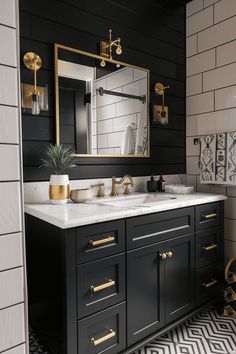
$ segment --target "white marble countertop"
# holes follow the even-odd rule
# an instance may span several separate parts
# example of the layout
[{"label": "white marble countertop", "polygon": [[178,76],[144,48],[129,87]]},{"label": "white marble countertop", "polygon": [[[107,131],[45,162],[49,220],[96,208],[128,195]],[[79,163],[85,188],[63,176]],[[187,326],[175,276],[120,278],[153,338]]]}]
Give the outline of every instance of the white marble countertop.
[{"label": "white marble countertop", "polygon": [[121,198],[117,197],[95,200],[89,203],[75,203],[71,202],[64,205],[53,205],[48,202],[35,204],[25,204],[25,213],[29,214],[35,217],[45,221],[58,227],[64,229],[103,222],[124,218],[164,211],[213,202],[220,201],[227,199],[224,195],[207,194],[199,193],[194,193],[186,195],[172,195],[165,193],[158,193],[158,197],[166,196],[175,197],[176,199],[161,200],[154,203],[148,203],[141,206],[132,207],[128,206],[116,207],[109,205],[102,205],[103,202],[117,200],[123,200],[129,198],[137,198],[145,195],[142,193],[134,193],[136,194]]}]

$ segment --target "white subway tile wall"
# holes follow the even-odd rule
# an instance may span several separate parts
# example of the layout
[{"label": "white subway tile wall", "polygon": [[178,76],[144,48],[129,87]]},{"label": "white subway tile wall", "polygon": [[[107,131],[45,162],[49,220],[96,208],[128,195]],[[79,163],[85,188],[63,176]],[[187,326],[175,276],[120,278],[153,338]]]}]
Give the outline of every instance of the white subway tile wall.
[{"label": "white subway tile wall", "polygon": [[4,354],[24,354],[28,353],[26,351],[26,346],[27,345],[23,344],[21,345],[20,345],[16,347],[6,351],[4,351]]},{"label": "white subway tile wall", "polygon": [[187,59],[186,68],[186,72],[188,77],[195,74],[201,73],[208,70],[215,68],[215,49],[211,49],[202,53],[194,55]]},{"label": "white subway tile wall", "polygon": [[0,238],[0,271],[7,270],[9,269],[23,266],[23,262],[22,243],[22,234],[20,233],[16,233],[14,234],[6,235],[2,235]]},{"label": "white subway tile wall", "polygon": [[204,8],[204,4],[203,0],[198,0],[200,1],[192,1],[189,3],[188,4],[186,8],[186,12],[187,16],[188,17],[201,10]]},{"label": "white subway tile wall", "polygon": [[235,84],[236,80],[236,63],[226,65],[203,73],[203,91],[207,91],[214,90],[220,88],[229,86]]},{"label": "white subway tile wall", "polygon": [[202,91],[202,73],[195,75],[188,77],[187,76],[186,83],[186,88],[187,96],[189,96],[201,93]]},{"label": "white subway tile wall", "polygon": [[[236,30],[236,17],[232,17],[232,18],[210,27],[209,28],[198,33],[198,49],[199,53],[205,50],[212,48],[216,48],[216,47],[224,44],[230,41],[235,40]],[[224,2],[225,2],[225,6],[227,7],[227,1],[229,0],[220,0]],[[199,0],[195,0],[193,1],[197,1]]]},{"label": "white subway tile wall", "polygon": [[191,16],[186,20],[186,32],[187,36],[194,35],[192,34],[197,33],[213,25],[213,6],[207,8],[202,10]]},{"label": "white subway tile wall", "polygon": [[1,45],[0,58],[0,62],[3,64],[16,67],[17,63],[16,54],[16,33],[15,29],[4,26],[0,26],[0,41]]},{"label": "white subway tile wall", "polygon": [[24,323],[25,319],[24,310],[24,304],[19,304],[14,306],[13,306],[0,310],[0,352],[21,344],[25,342],[25,338]]},{"label": "white subway tile wall", "polygon": [[17,6],[16,0],[1,0],[0,5],[0,24],[7,25],[5,26],[16,28],[16,4]]},{"label": "white subway tile wall", "polygon": [[236,42],[235,40],[233,41],[228,43],[224,45],[222,45],[216,48],[216,64],[218,67],[221,66],[235,62],[236,54]]},{"label": "white subway tile wall", "polygon": [[215,93],[215,109],[218,110],[223,110],[223,109],[236,107],[236,85],[232,86],[221,89],[216,90]]},{"label": "white subway tile wall", "polygon": [[25,290],[26,289],[25,280],[22,221],[22,196],[20,130],[19,83],[18,42],[19,38],[18,15],[18,0],[0,0],[0,7],[0,93],[0,166],[1,164],[0,174],[0,248],[0,352],[6,354],[28,354],[28,348],[26,335],[27,327],[26,323]]},{"label": "white subway tile wall", "polygon": [[186,114],[189,115],[199,114],[201,113],[210,112],[214,110],[214,92],[206,92],[208,93],[197,94],[199,95],[188,96],[186,99]]},{"label": "white subway tile wall", "polygon": [[0,285],[1,291],[0,304],[0,308],[5,308],[16,304],[21,303],[24,301],[23,280],[23,268],[21,267],[22,268],[18,268],[0,272]]},{"label": "white subway tile wall", "polygon": [[189,57],[193,55],[197,54],[197,34],[191,36],[186,39],[187,43],[186,48],[186,56]]},{"label": "white subway tile wall", "polygon": [[186,40],[187,62],[187,81],[186,88],[187,100],[186,104],[187,108],[186,130],[187,182],[195,186],[197,191],[202,192],[218,193],[228,195],[229,199],[225,203],[225,251],[226,257],[236,256],[236,188],[228,188],[223,186],[213,185],[204,185],[200,183],[199,172],[198,168],[200,147],[199,145],[194,145],[194,138],[210,133],[215,133],[236,130],[236,125],[235,121],[236,113],[236,18],[236,0],[194,0],[187,5],[187,36]]},{"label": "white subway tile wall", "polygon": [[235,0],[227,0],[227,7],[226,4],[224,2],[220,1],[216,4],[215,3],[214,14],[214,23],[220,22],[233,16],[236,15],[236,4]]},{"label": "white subway tile wall", "polygon": [[204,0],[204,7],[207,7],[221,0]]},{"label": "white subway tile wall", "polygon": [[[93,119],[93,153],[106,154],[120,154],[121,140],[127,125],[133,123],[134,135],[136,131],[140,113],[143,109],[141,101],[122,97],[104,94],[103,96],[96,95],[96,91],[94,91],[93,101],[98,108],[97,111],[97,116],[94,112]],[[146,72],[132,68],[124,68],[95,81],[95,87],[101,87],[118,92],[136,95],[140,96],[146,94],[147,88]]]},{"label": "white subway tile wall", "polygon": [[0,104],[0,128],[1,126],[0,133],[0,142],[3,143],[19,144],[19,136],[18,115],[18,109],[15,107],[5,106],[1,106]]}]

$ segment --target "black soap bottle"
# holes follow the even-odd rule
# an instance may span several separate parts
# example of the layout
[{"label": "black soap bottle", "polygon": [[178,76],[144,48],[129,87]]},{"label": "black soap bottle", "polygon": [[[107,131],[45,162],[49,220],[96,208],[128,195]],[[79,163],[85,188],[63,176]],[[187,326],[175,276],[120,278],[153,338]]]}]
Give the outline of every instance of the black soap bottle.
[{"label": "black soap bottle", "polygon": [[147,188],[148,192],[156,192],[157,190],[157,181],[155,180],[153,175],[152,174],[149,181],[147,181]]},{"label": "black soap bottle", "polygon": [[157,188],[159,192],[164,192],[165,190],[165,182],[166,184],[165,180],[164,180],[162,175],[160,175],[160,177],[158,181],[157,182]]}]

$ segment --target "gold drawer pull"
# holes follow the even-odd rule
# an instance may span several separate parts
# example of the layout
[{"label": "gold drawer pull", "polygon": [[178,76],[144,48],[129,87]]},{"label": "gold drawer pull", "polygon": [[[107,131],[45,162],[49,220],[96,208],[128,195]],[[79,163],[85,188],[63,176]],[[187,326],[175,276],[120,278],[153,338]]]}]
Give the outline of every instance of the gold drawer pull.
[{"label": "gold drawer pull", "polygon": [[208,246],[203,246],[203,250],[206,251],[210,251],[215,249],[219,246],[216,244],[212,244]]},{"label": "gold drawer pull", "polygon": [[203,283],[203,285],[205,288],[209,288],[217,284],[219,282],[217,280],[213,279],[208,283]]},{"label": "gold drawer pull", "polygon": [[111,329],[110,329],[108,334],[98,339],[92,338],[91,338],[90,342],[95,346],[96,346],[106,341],[115,336],[116,336],[116,332]]},{"label": "gold drawer pull", "polygon": [[115,237],[113,236],[109,236],[103,239],[97,240],[93,241],[95,240],[90,240],[90,245],[94,247],[100,245],[105,244],[111,242],[115,240]]},{"label": "gold drawer pull", "polygon": [[212,219],[217,217],[217,213],[211,213],[209,214],[205,214],[204,217],[206,219]]},{"label": "gold drawer pull", "polygon": [[115,285],[115,281],[114,281],[111,279],[109,279],[108,282],[98,286],[90,286],[90,290],[95,293],[96,292],[97,292],[110,287]]}]

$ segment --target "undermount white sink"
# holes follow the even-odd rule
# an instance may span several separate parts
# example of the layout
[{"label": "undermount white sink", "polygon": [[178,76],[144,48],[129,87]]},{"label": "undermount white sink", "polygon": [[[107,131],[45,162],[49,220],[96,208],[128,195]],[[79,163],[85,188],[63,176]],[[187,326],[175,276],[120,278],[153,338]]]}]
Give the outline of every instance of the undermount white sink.
[{"label": "undermount white sink", "polygon": [[166,195],[150,194],[141,194],[137,195],[133,195],[118,197],[112,197],[99,202],[100,205],[113,206],[113,207],[122,208],[148,206],[148,204],[159,203],[159,202],[168,201],[172,199],[177,199],[177,197],[172,195],[164,196]]}]

